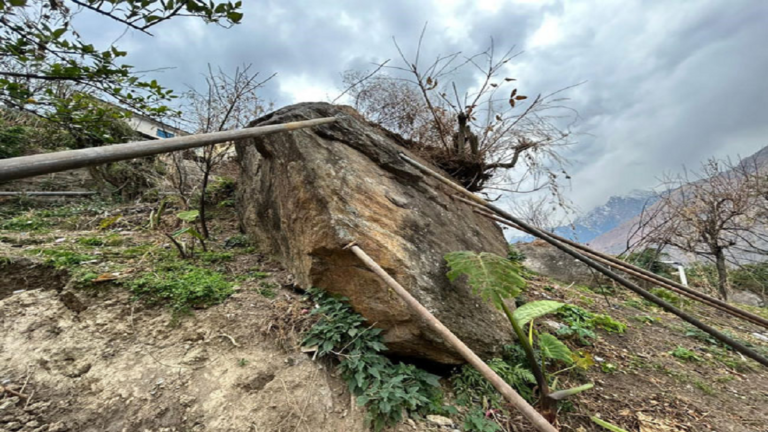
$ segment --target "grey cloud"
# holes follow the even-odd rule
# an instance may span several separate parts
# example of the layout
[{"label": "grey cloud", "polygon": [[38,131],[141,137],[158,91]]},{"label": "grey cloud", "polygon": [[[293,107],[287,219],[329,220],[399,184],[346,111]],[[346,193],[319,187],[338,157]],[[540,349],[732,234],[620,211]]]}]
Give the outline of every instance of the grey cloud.
[{"label": "grey cloud", "polygon": [[[229,30],[181,19],[157,29],[154,39],[134,33],[124,36],[119,45],[130,50],[130,61],[140,69],[175,67],[156,76],[166,85],[182,90],[185,84],[196,85],[208,62],[228,69],[247,62],[266,73],[278,72],[278,79],[267,88],[264,95],[281,105],[292,102],[294,94],[285,86],[300,76],[332,97],[338,93],[341,71],[352,68],[370,68],[368,64],[397,56],[390,37],[394,36],[410,54],[425,21],[430,21],[423,58],[454,51],[476,52],[484,48],[493,36],[498,48],[515,45],[526,52],[516,59],[512,70],[526,94],[546,93],[586,80],[585,84],[568,92],[569,105],[580,112],[578,143],[568,151],[573,176],[571,198],[586,210],[615,194],[653,186],[661,171],[678,169],[682,164],[695,165],[710,155],[747,155],[768,144],[768,80],[768,50],[764,47],[768,36],[768,3],[761,0],[674,2],[664,1],[554,1],[539,3],[504,1],[495,11],[485,10],[470,0],[449,8],[441,2],[415,2],[404,0],[358,2],[350,0],[319,2],[301,1],[246,1],[244,23]],[[119,36],[121,30],[89,18],[78,23],[84,32],[107,42]],[[553,20],[562,37],[549,44],[534,46],[531,38],[546,20]]]}]

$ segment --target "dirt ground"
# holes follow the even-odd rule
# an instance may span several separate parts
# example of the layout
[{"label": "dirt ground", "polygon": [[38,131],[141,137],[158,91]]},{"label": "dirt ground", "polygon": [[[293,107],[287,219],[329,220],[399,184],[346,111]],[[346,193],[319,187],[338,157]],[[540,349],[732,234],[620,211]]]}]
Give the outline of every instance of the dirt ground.
[{"label": "dirt ground", "polygon": [[[599,339],[587,349],[598,363],[586,372],[586,380],[595,383],[595,389],[582,393],[574,402],[574,411],[561,416],[561,430],[597,430],[588,417],[596,414],[629,431],[656,432],[682,431],[755,432],[768,432],[768,372],[763,366],[738,354],[690,336],[690,325],[673,315],[641,302],[639,297],[621,288],[603,295],[578,287],[544,280],[534,284],[528,294],[533,298],[549,298],[563,300],[597,313],[604,313],[628,325],[624,334],[599,332]],[[683,309],[719,329],[746,342],[763,355],[768,355],[768,345],[754,337],[754,333],[766,334],[766,330],[750,323],[746,323],[720,312],[686,303]],[[701,360],[685,362],[669,354],[678,347],[692,350]]]},{"label": "dirt ground", "polygon": [[[74,289],[66,272],[45,265],[28,251],[76,244],[76,238],[103,234],[95,230],[100,218],[119,211],[124,217],[113,229],[127,241],[121,248],[150,244],[171,248],[161,234],[141,228],[150,211],[150,207],[124,206],[77,223],[40,232],[2,231],[0,248],[0,386],[28,397],[0,396],[0,432],[91,431],[365,431],[363,410],[358,408],[331,364],[314,360],[298,348],[299,333],[311,323],[305,312],[312,307],[291,285],[292,277],[258,252],[239,254],[225,267],[234,276],[256,268],[269,274],[268,279],[239,281],[235,293],[222,304],[194,311],[193,315],[174,320],[168,309],[134,300],[126,288],[107,283],[99,290]],[[706,342],[686,335],[687,329],[679,319],[650,306],[638,305],[638,299],[617,289],[606,296],[587,288],[541,279],[534,281],[526,294],[531,299],[561,299],[594,312],[605,313],[629,325],[623,335],[598,331],[599,339],[586,348],[597,363],[587,371],[562,373],[564,384],[594,382],[596,387],[575,397],[561,411],[558,428],[564,431],[603,431],[588,418],[595,414],[632,432],[768,431],[768,375],[763,367],[730,351],[716,350]],[[766,344],[751,335],[761,329],[688,304],[685,308],[765,351]],[[212,232],[220,241],[237,232],[235,219],[223,212]],[[461,430],[458,425],[441,429],[427,422],[409,420],[394,431],[441,430],[451,432]],[[135,258],[119,264],[125,273],[151,271],[151,263]],[[690,348],[700,359],[685,362],[668,354],[678,346]],[[104,248],[98,265],[108,269],[119,254]],[[530,431],[522,420],[514,417],[507,422],[507,431]],[[274,296],[264,296],[259,287],[266,283],[275,288]]]},{"label": "dirt ground", "polygon": [[[270,300],[253,291],[241,288],[224,304],[196,312],[193,318],[182,319],[178,325],[170,326],[168,313],[160,308],[146,308],[131,299],[128,293],[115,289],[93,296],[77,295],[87,308],[78,313],[68,308],[53,284],[15,294],[3,300],[0,315],[0,378],[5,386],[12,385],[30,398],[16,402],[12,398],[0,401],[0,431],[319,431],[362,430],[362,412],[352,405],[344,383],[333,375],[326,365],[314,362],[304,353],[282,349],[285,344],[277,343],[269,327],[275,305],[302,303],[298,296],[282,290],[278,298]],[[6,266],[13,273],[14,266]]]}]

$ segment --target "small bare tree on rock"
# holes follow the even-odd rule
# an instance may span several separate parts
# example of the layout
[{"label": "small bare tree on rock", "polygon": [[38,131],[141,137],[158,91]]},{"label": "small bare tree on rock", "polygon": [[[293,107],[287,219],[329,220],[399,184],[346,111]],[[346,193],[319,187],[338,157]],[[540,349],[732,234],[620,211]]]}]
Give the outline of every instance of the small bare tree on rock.
[{"label": "small bare tree on rock", "polygon": [[499,53],[492,42],[485,51],[468,57],[459,53],[440,55],[430,63],[423,60],[422,46],[424,35],[422,31],[414,58],[408,58],[395,40],[395,46],[401,61],[399,66],[386,66],[387,72],[370,77],[362,72],[349,71],[344,75],[345,91],[354,101],[355,108],[370,120],[396,132],[413,141],[413,150],[450,174],[471,191],[496,190],[516,193],[549,190],[560,204],[563,199],[560,192],[561,181],[569,179],[560,150],[571,142],[570,124],[577,117],[574,111],[562,106],[561,91],[529,98],[519,92],[515,85],[516,79],[507,76],[510,63],[516,56],[513,50]]}]

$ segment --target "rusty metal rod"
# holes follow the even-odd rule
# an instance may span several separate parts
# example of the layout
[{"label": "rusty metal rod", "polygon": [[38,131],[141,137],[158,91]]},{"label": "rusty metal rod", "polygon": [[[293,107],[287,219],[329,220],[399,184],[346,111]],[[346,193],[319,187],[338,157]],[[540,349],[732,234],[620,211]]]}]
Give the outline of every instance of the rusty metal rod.
[{"label": "rusty metal rod", "polygon": [[446,185],[504,218],[509,220],[522,227],[533,235],[549,243],[634,292],[647,300],[656,304],[665,310],[674,314],[705,332],[744,355],[767,367],[768,367],[768,358],[764,357],[737,341],[729,337],[640,287],[632,282],[624,278],[611,270],[554,238],[544,231],[538,229],[494,205],[489,203],[456,183],[409,157],[401,152],[400,157],[424,173],[435,178]]},{"label": "rusty metal rod", "polygon": [[151,140],[112,145],[5,159],[0,161],[0,182],[13,180],[45,174],[98,165],[108,163],[194,148],[223,142],[232,141],[280,132],[305,128],[334,122],[338,118],[322,118],[310,120],[249,128],[232,131],[226,131],[170,138],[161,140]]},{"label": "rusty metal rod", "polygon": [[[706,304],[734,316],[768,329],[768,320],[715,298],[709,296],[643,269],[592,249],[586,246],[552,233],[547,233],[554,238],[580,250],[596,261],[609,266],[646,281],[655,283],[681,295]],[[459,196],[452,197],[475,208],[477,213],[524,232],[532,234],[521,227],[507,220],[486,212],[486,208],[474,202]]]},{"label": "rusty metal rod", "polygon": [[538,431],[554,432],[558,431],[507,383],[443,324],[421,304],[403,287],[396,281],[358,246],[353,243],[347,246],[365,265],[379,277],[415,312],[435,331],[465,359],[476,369],[525,417],[531,422]]},{"label": "rusty metal rod", "polygon": [[[582,250],[587,256],[600,263],[612,267],[630,275],[649,282],[655,283],[674,292],[705,304],[735,317],[768,328],[759,320],[754,320],[748,312],[740,313],[741,309],[732,310],[725,308],[718,304],[710,301],[706,297],[696,297],[687,292],[680,290],[673,286],[664,282],[647,277],[640,273],[634,271],[630,268],[619,266],[594,254],[588,249]],[[492,214],[478,210],[474,210],[475,213],[500,223],[525,232],[525,230],[511,222]],[[466,201],[462,198],[454,197],[462,201]],[[555,234],[551,236],[558,238]]]},{"label": "rusty metal rod", "polygon": [[28,191],[30,192],[22,191],[0,191],[0,196],[89,196],[98,194],[97,192],[81,191],[59,191],[61,192],[53,191]]}]

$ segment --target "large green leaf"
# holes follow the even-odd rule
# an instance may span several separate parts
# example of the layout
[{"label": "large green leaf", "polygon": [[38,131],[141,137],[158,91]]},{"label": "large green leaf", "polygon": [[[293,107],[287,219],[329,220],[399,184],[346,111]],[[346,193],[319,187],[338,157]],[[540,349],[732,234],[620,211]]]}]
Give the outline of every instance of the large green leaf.
[{"label": "large green leaf", "polygon": [[499,309],[504,299],[517,296],[525,285],[525,280],[519,276],[517,267],[507,259],[491,253],[477,253],[469,251],[458,251],[447,254],[445,258],[451,270],[447,273],[447,277],[452,281],[463,275],[468,276],[468,283],[476,294],[481,296],[485,301],[489,301]]},{"label": "large green leaf", "polygon": [[541,300],[539,301],[529,302],[518,308],[513,312],[513,316],[520,326],[522,326],[532,320],[555,311],[565,305],[562,303],[549,300]]},{"label": "large green leaf", "polygon": [[199,211],[197,210],[190,210],[188,211],[184,211],[177,214],[177,217],[182,220],[188,222],[192,222],[196,220],[199,216]]},{"label": "large green leaf", "polygon": [[573,363],[572,354],[571,350],[562,342],[552,335],[547,333],[544,333],[539,336],[539,347],[543,356],[546,358],[563,361],[564,363],[569,364]]}]

